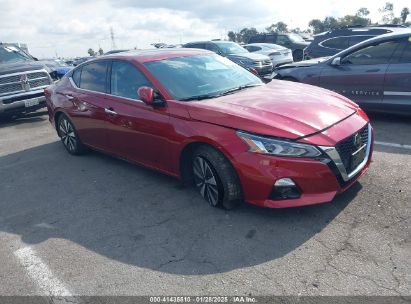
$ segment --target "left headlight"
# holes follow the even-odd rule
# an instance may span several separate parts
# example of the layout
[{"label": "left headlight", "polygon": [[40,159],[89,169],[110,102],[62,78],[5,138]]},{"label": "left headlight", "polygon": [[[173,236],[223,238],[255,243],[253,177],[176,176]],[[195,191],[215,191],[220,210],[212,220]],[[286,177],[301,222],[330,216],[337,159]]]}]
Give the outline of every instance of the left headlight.
[{"label": "left headlight", "polygon": [[305,144],[298,143],[282,140],[275,139],[267,137],[259,136],[247,133],[241,131],[237,131],[237,135],[249,146],[251,152],[274,155],[278,156],[299,157],[308,157],[310,158],[320,156],[321,152],[314,146]]}]

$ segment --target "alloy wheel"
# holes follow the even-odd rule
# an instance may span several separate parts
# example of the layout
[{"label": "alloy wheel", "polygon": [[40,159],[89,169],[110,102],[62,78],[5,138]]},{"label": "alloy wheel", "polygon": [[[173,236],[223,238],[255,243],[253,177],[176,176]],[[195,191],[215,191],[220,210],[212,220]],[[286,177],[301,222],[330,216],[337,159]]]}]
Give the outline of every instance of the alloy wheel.
[{"label": "alloy wheel", "polygon": [[74,152],[76,148],[77,141],[73,126],[71,124],[66,118],[62,118],[60,122],[59,129],[62,142],[69,151]]},{"label": "alloy wheel", "polygon": [[202,197],[209,202],[209,204],[213,206],[217,206],[219,198],[219,190],[216,176],[213,170],[207,161],[202,156],[198,156],[194,159],[193,166],[194,182]]}]

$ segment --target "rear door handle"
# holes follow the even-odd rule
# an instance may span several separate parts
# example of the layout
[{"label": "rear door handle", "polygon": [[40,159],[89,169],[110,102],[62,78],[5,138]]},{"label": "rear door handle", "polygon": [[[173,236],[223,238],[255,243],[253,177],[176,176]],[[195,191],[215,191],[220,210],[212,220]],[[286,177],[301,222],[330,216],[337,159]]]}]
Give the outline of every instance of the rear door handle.
[{"label": "rear door handle", "polygon": [[113,108],[105,108],[105,113],[109,114],[110,115],[117,115],[117,111],[116,113]]},{"label": "rear door handle", "polygon": [[367,73],[379,72],[381,70],[379,69],[369,69],[371,70],[366,70]]}]

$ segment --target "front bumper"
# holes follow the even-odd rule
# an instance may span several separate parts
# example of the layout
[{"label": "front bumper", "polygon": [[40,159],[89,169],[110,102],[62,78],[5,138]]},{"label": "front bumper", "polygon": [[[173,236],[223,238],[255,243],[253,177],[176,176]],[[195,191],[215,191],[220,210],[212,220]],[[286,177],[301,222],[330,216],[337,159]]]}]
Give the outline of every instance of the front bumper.
[{"label": "front bumper", "polygon": [[41,90],[30,91],[26,93],[22,94],[18,94],[9,96],[2,96],[0,100],[0,115],[9,115],[25,113],[36,111],[37,109],[42,108],[46,106],[46,100],[43,89],[39,89]]},{"label": "front bumper", "polygon": [[[341,172],[334,160],[325,152],[318,159],[287,158],[247,152],[236,155],[236,166],[243,189],[245,201],[262,207],[277,208],[295,207],[325,203],[332,201],[336,195],[343,192],[352,186],[367,170],[371,162],[373,145],[373,133],[370,131],[369,140],[369,146],[366,159],[355,173],[344,176],[344,172]],[[299,198],[293,199],[273,200],[269,198],[276,181],[285,178],[289,178],[293,180],[301,194]]]}]

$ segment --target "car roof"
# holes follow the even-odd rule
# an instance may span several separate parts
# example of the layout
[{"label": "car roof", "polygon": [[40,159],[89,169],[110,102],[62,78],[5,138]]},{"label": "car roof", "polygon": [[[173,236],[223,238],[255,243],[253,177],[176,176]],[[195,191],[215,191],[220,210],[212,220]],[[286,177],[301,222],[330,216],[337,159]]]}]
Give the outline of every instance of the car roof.
[{"label": "car roof", "polygon": [[246,46],[263,46],[270,47],[285,48],[282,46],[277,44],[271,43],[250,43],[248,44],[243,45]]},{"label": "car roof", "polygon": [[158,49],[138,50],[134,50],[126,52],[112,54],[99,57],[99,59],[126,59],[133,60],[138,62],[143,63],[154,61],[158,61],[173,58],[192,56],[198,55],[213,54],[213,52],[206,50],[190,48],[178,48],[176,49]]},{"label": "car roof", "polygon": [[389,33],[377,36],[364,41],[350,47],[334,55],[333,57],[337,57],[341,54],[344,54],[349,52],[353,49],[355,49],[362,46],[380,42],[388,40],[395,38],[402,38],[411,37],[411,29],[409,28],[404,28],[400,31],[397,31],[393,33]]},{"label": "car roof", "polygon": [[400,32],[405,29],[406,30],[408,29],[405,27],[401,27],[379,26],[368,26],[364,27],[360,26],[349,26],[347,27],[342,27],[333,29],[320,33],[314,35],[314,38],[330,35],[335,34],[333,33],[348,32],[354,33],[360,35],[362,34],[360,33],[374,32],[378,32],[388,31],[391,33],[395,33]]}]

